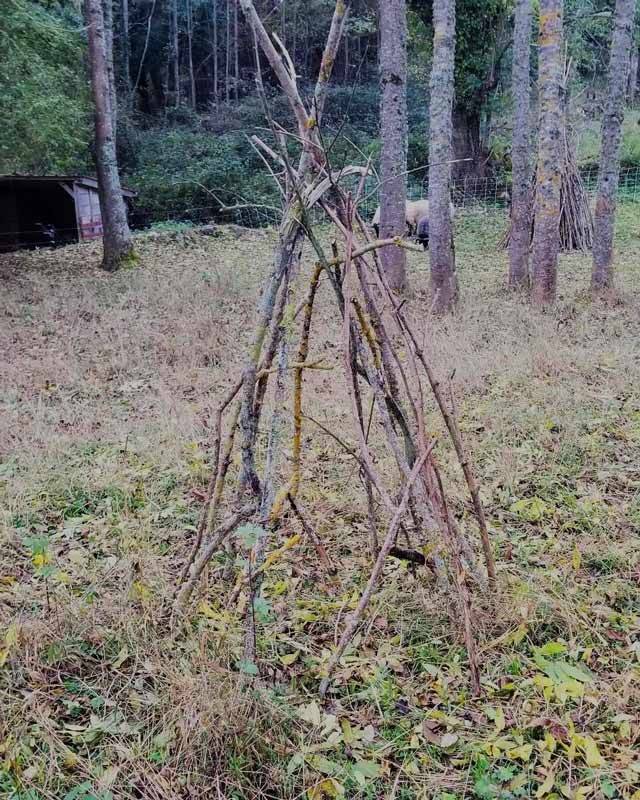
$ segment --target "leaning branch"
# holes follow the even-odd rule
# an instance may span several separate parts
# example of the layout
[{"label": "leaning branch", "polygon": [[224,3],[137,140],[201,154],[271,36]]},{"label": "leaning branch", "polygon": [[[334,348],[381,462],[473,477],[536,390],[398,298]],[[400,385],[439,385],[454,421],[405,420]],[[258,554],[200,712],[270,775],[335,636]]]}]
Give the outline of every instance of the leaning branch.
[{"label": "leaning branch", "polygon": [[368,605],[380,578],[385,561],[395,542],[402,519],[406,511],[414,482],[418,477],[423,466],[435,445],[434,441],[429,450],[422,453],[415,463],[405,487],[400,503],[397,508],[389,527],[372,572],[360,600],[343,633],[337,648],[331,657],[327,666],[326,674],[321,681],[319,690],[320,696],[324,697],[328,689],[331,677],[345,650],[352,638]]},{"label": "leaning branch", "polygon": [[290,104],[295,116],[301,137],[306,138],[309,127],[309,118],[297,88],[295,80],[288,70],[284,60],[275,47],[256,10],[252,0],[239,0],[244,15],[255,34]]}]

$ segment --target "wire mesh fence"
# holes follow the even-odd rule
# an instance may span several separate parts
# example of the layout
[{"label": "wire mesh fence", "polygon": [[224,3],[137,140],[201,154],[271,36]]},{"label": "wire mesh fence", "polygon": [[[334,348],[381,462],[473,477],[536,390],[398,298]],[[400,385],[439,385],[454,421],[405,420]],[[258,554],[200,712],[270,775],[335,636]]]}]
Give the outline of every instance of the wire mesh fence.
[{"label": "wire mesh fence", "polygon": [[[509,211],[511,199],[511,181],[504,178],[469,176],[451,183],[452,200],[456,208],[480,211],[484,209]],[[231,222],[246,227],[263,227],[278,224],[280,215],[275,210],[256,207],[245,207],[228,213]],[[620,202],[635,202],[640,204],[640,166],[622,168],[620,172],[618,194]],[[368,180],[360,210],[365,219],[372,219],[379,202],[379,188],[377,180],[373,177]],[[588,167],[579,171],[587,193],[594,198],[597,189],[598,167]],[[428,197],[428,185],[410,184],[407,193],[408,200],[417,200]],[[317,212],[317,218],[321,218],[323,212]]]},{"label": "wire mesh fence", "polygon": [[[248,228],[264,228],[278,225],[282,215],[278,208],[266,205],[253,204],[248,200],[229,210],[222,211],[215,204],[180,207],[150,225],[146,224],[143,228],[155,228],[183,226],[199,226],[215,223],[229,223]],[[452,200],[456,208],[476,212],[499,210],[508,213],[511,197],[511,183],[503,178],[469,176],[452,183]],[[0,254],[3,250],[63,245],[78,239],[76,229],[49,231],[41,230],[45,225],[37,231],[26,231],[13,232],[1,231],[4,237],[12,240],[11,246],[3,248],[0,240]],[[620,172],[618,194],[620,202],[640,203],[640,166],[622,167]],[[365,219],[371,220],[379,203],[379,183],[373,175],[367,182],[360,210]],[[588,194],[593,197],[597,189],[598,167],[589,167],[580,170],[581,177]],[[428,185],[410,183],[407,194],[409,201],[428,197]],[[323,212],[318,209],[314,211],[315,221],[323,221]],[[35,244],[32,234],[41,233]],[[21,234],[16,244],[14,235],[7,238],[11,234]],[[354,185],[358,179],[353,177]],[[135,206],[133,217],[135,221]]]}]

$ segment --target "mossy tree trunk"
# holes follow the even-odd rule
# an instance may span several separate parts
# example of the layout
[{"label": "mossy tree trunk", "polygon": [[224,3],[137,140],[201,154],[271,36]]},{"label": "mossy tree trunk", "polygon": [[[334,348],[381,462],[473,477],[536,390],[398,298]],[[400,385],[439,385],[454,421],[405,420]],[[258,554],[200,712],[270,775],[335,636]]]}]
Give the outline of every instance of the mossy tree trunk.
[{"label": "mossy tree trunk", "polygon": [[430,86],[429,198],[430,220],[430,272],[434,312],[443,313],[452,309],[458,299],[458,289],[452,233],[452,222],[449,208],[452,142],[452,114],[454,91],[455,21],[455,0],[434,0],[433,9],[434,42],[433,49],[433,61]]},{"label": "mossy tree trunk", "polygon": [[530,196],[531,188],[530,153],[530,58],[532,15],[532,0],[517,0],[513,50],[512,90],[514,105],[513,141],[512,148],[512,192],[511,225],[509,256],[509,288],[520,290],[528,288],[529,282],[529,252],[530,248],[531,212]]},{"label": "mossy tree trunk", "polygon": [[122,17],[121,24],[121,35],[122,69],[124,85],[127,92],[128,97],[131,90],[131,77],[130,73],[131,49],[129,31],[129,0],[121,0],[121,13]]},{"label": "mossy tree trunk", "polygon": [[639,60],[640,52],[638,43],[634,42],[632,45],[632,50],[630,60],[630,65],[627,95],[628,103],[630,106],[634,106],[636,100],[638,87],[638,80]]},{"label": "mossy tree trunk", "polygon": [[133,248],[120,181],[117,162],[114,123],[111,105],[111,94],[108,68],[103,7],[101,0],[85,0],[85,18],[88,31],[89,53],[89,62],[95,111],[95,156],[100,198],[103,229],[103,269],[110,271],[116,270],[122,263],[133,255]]},{"label": "mossy tree trunk", "polygon": [[[381,156],[380,237],[386,239],[404,235],[406,228],[406,211],[407,109],[406,87],[407,73],[407,25],[405,0],[388,0],[380,5],[381,51],[380,49],[381,124],[382,150]],[[382,249],[381,254],[382,263],[392,289],[402,293],[406,287],[406,251],[400,247],[390,246]]]},{"label": "mossy tree trunk", "polygon": [[536,185],[535,212],[535,226],[533,243],[532,300],[536,305],[545,306],[553,303],[556,295],[558,258],[560,239],[560,209],[561,187],[562,129],[563,120],[561,95],[563,90],[563,0],[540,0],[539,56],[539,85],[540,107],[539,144]]},{"label": "mossy tree trunk", "polygon": [[104,27],[105,35],[105,51],[109,88],[109,96],[111,108],[112,124],[115,136],[117,128],[117,99],[114,60],[114,39],[113,16],[113,0],[103,0]]},{"label": "mossy tree trunk", "polygon": [[613,243],[616,200],[619,180],[620,152],[625,103],[630,63],[635,6],[635,0],[617,0],[611,46],[605,109],[602,125],[602,139],[596,204],[591,289],[596,293],[612,288],[614,279]]}]

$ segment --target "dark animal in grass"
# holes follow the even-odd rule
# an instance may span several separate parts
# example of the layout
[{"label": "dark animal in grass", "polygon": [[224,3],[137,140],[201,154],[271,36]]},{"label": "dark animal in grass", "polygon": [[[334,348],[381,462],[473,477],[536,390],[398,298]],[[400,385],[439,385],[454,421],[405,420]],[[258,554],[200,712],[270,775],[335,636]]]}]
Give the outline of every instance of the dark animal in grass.
[{"label": "dark animal in grass", "polygon": [[429,246],[429,217],[424,215],[418,222],[416,237],[419,244],[421,244],[426,251]]}]

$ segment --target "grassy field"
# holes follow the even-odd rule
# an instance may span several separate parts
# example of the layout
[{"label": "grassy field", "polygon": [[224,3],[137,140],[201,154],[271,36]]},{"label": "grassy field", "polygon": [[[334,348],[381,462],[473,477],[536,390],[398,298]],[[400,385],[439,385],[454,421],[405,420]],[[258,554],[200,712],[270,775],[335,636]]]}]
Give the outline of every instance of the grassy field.
[{"label": "grassy field", "polygon": [[[340,666],[328,704],[318,704],[317,687],[323,666],[370,570],[365,513],[354,464],[333,439],[308,422],[304,430],[303,500],[340,572],[331,578],[304,540],[275,561],[265,576],[258,626],[260,684],[244,689],[237,665],[242,653],[244,595],[227,608],[229,563],[215,560],[184,625],[168,627],[164,610],[193,537],[208,475],[213,415],[218,399],[238,374],[255,317],[255,301],[276,241],[272,231],[227,232],[217,240],[180,230],[138,236],[139,266],[112,276],[98,270],[99,251],[92,245],[4,256],[0,262],[0,797],[24,800],[363,798],[462,800],[640,798],[640,209],[622,207],[617,234],[618,298],[604,304],[588,298],[589,258],[580,254],[561,258],[559,302],[553,313],[541,314],[504,292],[505,255],[497,246],[505,220],[497,214],[465,215],[458,223],[457,252],[463,299],[457,316],[438,321],[428,318],[426,258],[411,255],[412,294],[408,307],[440,375],[453,377],[461,426],[478,468],[499,564],[497,591],[475,594],[484,696],[471,698],[460,632],[451,620],[449,599],[437,589],[430,573],[391,559],[362,629]],[[304,411],[353,443],[341,377],[336,314],[324,285],[310,353],[336,369],[309,375]],[[476,534],[456,462],[443,443],[438,450],[460,525]],[[441,423],[433,412],[427,424],[437,436]],[[296,520],[287,520],[282,537],[296,533]]]}]

